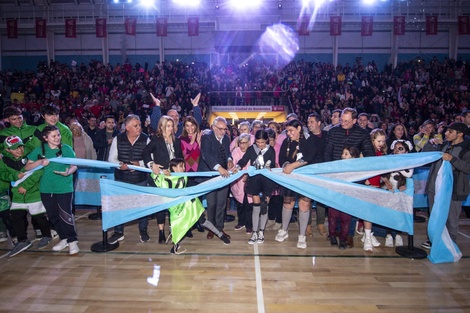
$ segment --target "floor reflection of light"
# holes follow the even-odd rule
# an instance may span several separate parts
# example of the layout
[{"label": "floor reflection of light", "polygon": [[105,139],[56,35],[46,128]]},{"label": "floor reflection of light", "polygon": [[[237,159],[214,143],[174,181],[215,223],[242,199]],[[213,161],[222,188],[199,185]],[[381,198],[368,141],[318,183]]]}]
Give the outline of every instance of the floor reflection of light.
[{"label": "floor reflection of light", "polygon": [[160,275],[160,266],[159,266],[155,264],[154,267],[153,271],[153,275],[152,277],[148,277],[147,280],[148,283],[154,285],[154,286],[158,286]]}]

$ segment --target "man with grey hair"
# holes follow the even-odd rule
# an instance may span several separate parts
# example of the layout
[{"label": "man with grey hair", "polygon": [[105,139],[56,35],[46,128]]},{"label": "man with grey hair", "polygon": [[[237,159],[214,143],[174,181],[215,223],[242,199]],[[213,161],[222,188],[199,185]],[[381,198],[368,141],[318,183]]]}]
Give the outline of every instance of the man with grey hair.
[{"label": "man with grey hair", "polygon": [[[211,131],[201,137],[201,156],[198,167],[198,171],[218,171],[222,177],[227,177],[231,174],[227,171],[233,167],[233,163],[230,152],[230,140],[226,133],[227,131],[227,122],[225,118],[218,116],[214,120],[211,126]],[[220,231],[230,239],[230,236],[223,232],[224,226],[229,186],[225,186],[208,193],[206,196],[207,206],[207,219]],[[214,238],[214,233],[209,231],[207,236],[208,240]]]}]

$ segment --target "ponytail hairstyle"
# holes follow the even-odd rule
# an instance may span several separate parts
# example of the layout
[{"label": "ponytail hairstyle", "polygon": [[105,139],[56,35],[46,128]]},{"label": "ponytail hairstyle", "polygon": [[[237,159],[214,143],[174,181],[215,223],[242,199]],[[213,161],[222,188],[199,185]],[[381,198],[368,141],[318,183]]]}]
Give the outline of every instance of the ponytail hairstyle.
[{"label": "ponytail hairstyle", "polygon": [[[58,127],[49,125],[45,127],[42,132],[42,138],[41,143],[42,155],[38,155],[38,159],[45,159],[45,144],[47,144],[47,143],[45,139],[50,133],[57,130],[60,134]],[[61,157],[62,155],[62,144],[60,143],[58,147],[60,149],[59,150],[56,154],[57,157]]]}]

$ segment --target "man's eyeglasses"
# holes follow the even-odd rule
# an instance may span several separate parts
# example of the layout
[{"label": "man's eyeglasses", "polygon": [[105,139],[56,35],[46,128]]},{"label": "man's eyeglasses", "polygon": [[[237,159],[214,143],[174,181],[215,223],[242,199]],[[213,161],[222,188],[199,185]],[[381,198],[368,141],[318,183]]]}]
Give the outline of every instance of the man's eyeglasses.
[{"label": "man's eyeglasses", "polygon": [[219,126],[214,125],[214,128],[215,126],[218,130],[222,131],[226,131],[229,129],[225,127],[226,128],[217,127]]}]

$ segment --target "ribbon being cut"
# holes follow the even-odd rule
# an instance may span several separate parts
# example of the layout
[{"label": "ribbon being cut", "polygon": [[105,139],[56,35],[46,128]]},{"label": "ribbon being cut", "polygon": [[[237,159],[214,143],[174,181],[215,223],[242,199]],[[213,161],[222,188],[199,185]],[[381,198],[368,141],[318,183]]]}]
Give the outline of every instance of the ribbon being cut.
[{"label": "ribbon being cut", "polygon": [[[196,186],[178,189],[143,187],[104,179],[100,180],[103,230],[119,225],[192,200],[213,190],[220,188],[233,182],[246,173],[250,175],[263,175],[281,185],[334,208],[359,218],[413,235],[413,184],[411,179],[407,180],[407,189],[403,192],[391,192],[381,189],[354,183],[377,175],[418,167],[434,162],[442,157],[442,152],[422,152],[424,153],[361,158],[335,161],[310,165],[299,168],[288,175],[282,173],[282,169],[269,169],[256,170],[252,168],[246,171],[241,171],[226,178],[218,176]],[[442,163],[436,183],[437,192],[428,225],[428,235],[432,243],[429,259],[432,263],[455,262],[459,261],[462,255],[458,247],[451,239],[445,225],[449,209],[453,181],[451,164],[446,161]],[[99,161],[61,158],[54,158],[49,161],[82,166],[114,168],[116,164]],[[171,173],[175,176],[217,176],[219,172],[196,172],[194,173]],[[185,225],[180,230],[186,232],[185,228],[192,226],[192,220],[181,222]],[[149,172],[149,169],[133,167],[133,169]],[[200,211],[198,205],[187,206],[195,208]],[[188,215],[197,220],[196,214]],[[172,221],[172,232],[175,227]]]}]

